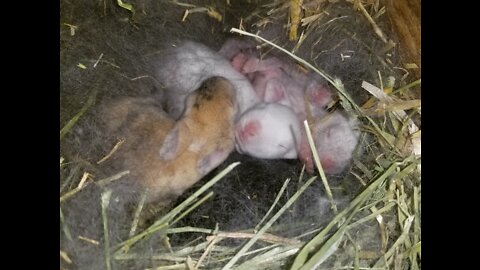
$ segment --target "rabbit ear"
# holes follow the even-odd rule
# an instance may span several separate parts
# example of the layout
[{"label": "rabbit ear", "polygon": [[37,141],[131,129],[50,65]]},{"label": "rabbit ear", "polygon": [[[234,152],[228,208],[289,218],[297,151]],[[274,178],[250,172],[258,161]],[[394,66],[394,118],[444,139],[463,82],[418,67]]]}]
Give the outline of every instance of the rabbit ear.
[{"label": "rabbit ear", "polygon": [[231,152],[224,149],[218,149],[208,154],[197,161],[197,170],[199,174],[203,176],[207,174],[212,170],[218,166],[227,158],[230,153]]},{"label": "rabbit ear", "polygon": [[286,91],[284,87],[281,83],[276,80],[272,79],[273,80],[269,80],[266,86],[264,97],[264,101],[266,102],[273,103],[280,103],[285,100],[286,100]]},{"label": "rabbit ear", "polygon": [[175,158],[178,154],[179,142],[179,130],[178,125],[175,125],[173,129],[168,133],[159,151],[160,158],[163,160],[171,160]]}]

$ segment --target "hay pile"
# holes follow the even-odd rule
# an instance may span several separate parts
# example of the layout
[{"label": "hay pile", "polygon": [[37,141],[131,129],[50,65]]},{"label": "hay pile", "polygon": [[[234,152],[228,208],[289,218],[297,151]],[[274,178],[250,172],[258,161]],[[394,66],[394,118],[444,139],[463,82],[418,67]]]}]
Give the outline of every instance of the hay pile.
[{"label": "hay pile", "polygon": [[[415,57],[405,57],[402,44],[393,31],[395,24],[388,19],[389,9],[380,1],[298,1],[273,0],[267,1],[149,1],[65,1],[61,0],[61,79],[60,238],[60,261],[62,269],[379,269],[421,269],[421,244],[420,117],[421,113],[419,63]],[[351,168],[342,175],[313,177],[304,174],[298,160],[259,160],[233,153],[225,162],[193,187],[172,206],[148,206],[143,204],[144,195],[125,184],[130,173],[107,163],[116,156],[113,149],[121,147],[121,138],[111,138],[100,129],[102,104],[120,96],[162,96],[162,86],[152,75],[149,60],[164,44],[175,44],[184,39],[193,39],[218,50],[226,38],[240,33],[257,40],[266,54],[286,55],[276,45],[293,54],[308,68],[312,68],[330,81],[332,89],[339,93],[339,107],[360,118],[363,135]],[[154,211],[152,220],[143,223],[139,217],[143,211]]]}]

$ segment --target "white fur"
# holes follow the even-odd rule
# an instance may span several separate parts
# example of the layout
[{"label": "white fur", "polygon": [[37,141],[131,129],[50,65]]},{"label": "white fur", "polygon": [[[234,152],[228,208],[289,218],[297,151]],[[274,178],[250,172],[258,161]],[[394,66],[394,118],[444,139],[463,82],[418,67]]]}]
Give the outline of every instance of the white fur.
[{"label": "white fur", "polygon": [[329,159],[335,165],[324,168],[327,173],[334,174],[342,172],[351,161],[353,151],[357,145],[360,133],[358,126],[358,122],[355,118],[350,118],[337,111],[326,116],[318,122],[313,135],[316,147],[321,160]]},{"label": "white fur", "polygon": [[239,110],[238,115],[239,115],[260,101],[247,78],[233,68],[228,60],[218,53],[199,43],[188,41],[175,48],[169,49],[162,53],[161,57],[158,59],[156,73],[161,83],[165,86],[168,106],[167,111],[173,118],[178,119],[184,110],[185,106],[185,100],[187,95],[197,89],[204,80],[213,76],[220,76],[225,78],[231,82],[234,87],[236,100]]},{"label": "white fur", "polygon": [[[290,159],[297,158],[297,145],[301,135],[300,128],[300,124],[296,115],[292,109],[283,105],[275,103],[260,103],[255,106],[246,112],[242,116],[236,125],[235,131],[236,141],[236,148],[238,152],[248,154],[255,157],[269,159],[282,158],[286,158]],[[246,138],[242,138],[241,132],[250,121],[257,121],[260,125],[261,129],[259,135]]]}]

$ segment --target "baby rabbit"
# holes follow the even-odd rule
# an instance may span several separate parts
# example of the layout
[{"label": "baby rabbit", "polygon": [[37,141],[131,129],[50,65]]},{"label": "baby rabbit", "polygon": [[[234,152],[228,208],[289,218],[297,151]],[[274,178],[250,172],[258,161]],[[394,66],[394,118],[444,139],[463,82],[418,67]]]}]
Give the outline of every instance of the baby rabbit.
[{"label": "baby rabbit", "polygon": [[294,159],[298,157],[298,150],[301,143],[308,147],[308,142],[302,141],[301,132],[301,127],[297,117],[291,108],[277,103],[259,103],[243,114],[235,126],[236,149],[240,153],[244,153],[255,157],[267,159],[285,158],[286,159]]},{"label": "baby rabbit", "polygon": [[344,113],[336,111],[318,120],[312,133],[322,166],[325,172],[331,174],[336,174],[340,173],[348,166],[351,161],[353,152],[357,146],[360,133],[357,120],[347,116]]},{"label": "baby rabbit", "polygon": [[247,78],[231,66],[229,61],[220,54],[199,43],[191,41],[186,41],[177,47],[166,49],[155,61],[156,66],[155,68],[158,79],[166,87],[166,110],[174,119],[178,119],[184,110],[185,106],[185,99],[187,95],[199,87],[202,81],[213,76],[221,76],[230,81],[235,91],[236,102],[238,105],[238,116],[260,101]]},{"label": "baby rabbit", "polygon": [[287,62],[279,58],[273,57],[263,60],[252,57],[245,61],[241,69],[252,82],[254,88],[261,101],[266,102],[282,104],[291,108],[295,113],[301,125],[301,138],[298,140],[302,143],[297,144],[298,158],[306,165],[307,171],[313,172],[313,159],[311,151],[306,143],[307,139],[305,131],[303,127],[303,122],[308,118],[307,108],[312,118],[320,117],[326,114],[325,108],[327,104],[333,100],[331,92],[325,87],[311,74],[308,75],[300,70],[294,63]]},{"label": "baby rabbit", "polygon": [[[233,67],[245,75],[251,82],[261,102],[266,102],[271,104],[254,107],[245,113],[236,125],[236,145],[237,151],[261,158],[299,158],[306,166],[308,172],[313,173],[314,167],[312,154],[307,139],[303,123],[308,117],[313,130],[312,134],[325,171],[332,174],[341,172],[346,166],[350,160],[358,139],[358,132],[354,130],[357,126],[353,119],[348,119],[339,113],[335,113],[331,116],[327,116],[326,106],[333,100],[331,91],[327,88],[315,74],[303,71],[295,63],[276,57],[259,59],[252,43],[232,40],[226,41],[220,51],[230,60]],[[292,109],[290,111],[277,105],[281,104]]]},{"label": "baby rabbit", "polygon": [[[284,105],[276,103],[260,103],[243,114],[235,126],[236,148],[238,152],[247,154],[258,158],[273,159],[280,158],[293,159],[312,152],[304,133],[303,123],[299,122],[297,116],[292,109]],[[337,174],[342,172],[350,162],[360,134],[357,120],[346,116],[342,112],[336,111],[317,119],[313,125],[312,136],[324,171],[329,174]],[[313,160],[310,168],[309,173],[313,173]]]},{"label": "baby rabbit", "polygon": [[234,149],[234,117],[237,111],[234,87],[227,79],[219,77],[213,77],[204,81],[197,90],[188,95],[186,102],[186,109],[180,119],[176,122],[158,107],[153,99],[143,98],[123,98],[111,104],[107,109],[105,117],[107,128],[111,133],[117,133],[126,139],[123,149],[117,158],[121,160],[123,167],[130,170],[131,174],[141,185],[149,189],[148,201],[169,201],[174,199],[224,161]]}]

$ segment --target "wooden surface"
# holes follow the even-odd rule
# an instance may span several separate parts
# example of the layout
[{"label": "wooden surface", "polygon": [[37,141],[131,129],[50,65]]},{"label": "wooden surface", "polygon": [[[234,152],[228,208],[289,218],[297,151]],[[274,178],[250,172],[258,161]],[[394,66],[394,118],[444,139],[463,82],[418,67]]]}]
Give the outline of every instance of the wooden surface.
[{"label": "wooden surface", "polygon": [[421,0],[386,0],[387,13],[392,23],[393,29],[396,36],[392,37],[399,47],[399,52],[400,52],[403,64],[415,63],[420,68],[416,70],[408,70],[414,74],[414,77],[420,78],[421,58]]}]

